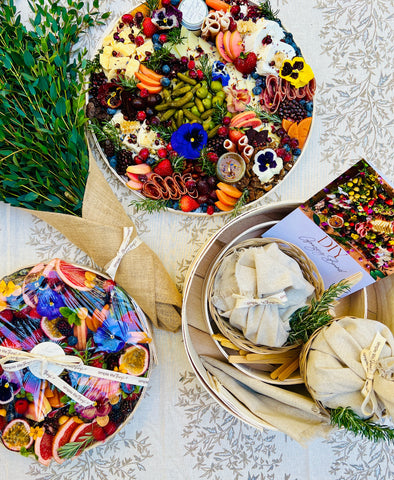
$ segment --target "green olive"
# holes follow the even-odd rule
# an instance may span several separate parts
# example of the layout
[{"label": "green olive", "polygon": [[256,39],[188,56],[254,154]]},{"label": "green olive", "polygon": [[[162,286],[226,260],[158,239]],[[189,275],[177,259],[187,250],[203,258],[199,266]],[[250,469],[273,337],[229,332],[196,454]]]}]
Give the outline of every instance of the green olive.
[{"label": "green olive", "polygon": [[200,112],[197,107],[198,106],[193,106],[190,111],[191,111],[192,114],[198,117],[200,117]]},{"label": "green olive", "polygon": [[210,85],[211,89],[215,92],[218,92],[222,90],[223,89],[221,81],[215,80],[213,81],[212,81]]},{"label": "green olive", "polygon": [[222,90],[215,93],[217,94],[215,96],[220,98],[224,98],[222,99],[224,100],[226,96],[226,93]]},{"label": "green olive", "polygon": [[212,106],[217,105],[222,105],[224,101],[224,99],[216,95],[215,95],[212,100]]},{"label": "green olive", "polygon": [[203,86],[196,90],[196,96],[200,99],[205,99],[207,97],[208,93],[208,89],[205,87]]},{"label": "green olive", "polygon": [[203,98],[202,100],[202,104],[203,104],[205,109],[207,110],[211,108],[212,107],[212,103],[211,99],[207,98]]},{"label": "green olive", "polygon": [[209,91],[206,98],[210,99],[211,101],[213,97],[213,94],[210,92]]}]

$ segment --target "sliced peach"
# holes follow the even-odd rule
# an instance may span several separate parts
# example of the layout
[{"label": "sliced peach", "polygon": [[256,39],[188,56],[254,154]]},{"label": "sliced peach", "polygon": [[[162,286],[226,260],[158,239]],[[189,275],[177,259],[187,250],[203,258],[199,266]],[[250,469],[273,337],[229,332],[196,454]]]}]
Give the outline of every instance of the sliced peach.
[{"label": "sliced peach", "polygon": [[141,164],[133,165],[127,167],[126,172],[129,173],[139,175],[145,175],[151,171],[151,167],[147,164],[143,164],[145,163]]},{"label": "sliced peach", "polygon": [[161,86],[160,81],[155,80],[147,76],[140,72],[136,72],[135,75],[141,82],[145,84],[153,87],[157,87]]},{"label": "sliced peach", "polygon": [[232,63],[232,59],[227,55],[224,45],[223,40],[224,35],[223,32],[219,32],[217,36],[215,41],[217,49],[219,53],[224,60],[229,63]]},{"label": "sliced peach", "polygon": [[237,200],[237,199],[228,195],[224,192],[221,190],[216,190],[216,193],[219,200],[222,203],[229,206],[233,206],[236,204]]},{"label": "sliced peach", "polygon": [[256,118],[251,118],[253,119],[245,120],[244,120],[239,123],[237,123],[237,128],[244,128],[248,127],[251,128],[255,128],[259,127],[262,123],[262,122],[260,119]]},{"label": "sliced peach", "polygon": [[230,48],[231,54],[230,56],[234,59],[240,56],[244,49],[242,38],[238,30],[234,30],[231,34],[230,41]]},{"label": "sliced peach", "polygon": [[143,74],[150,78],[159,82],[160,82],[161,78],[163,78],[163,75],[161,75],[150,69],[144,65],[142,64],[140,64],[139,71]]},{"label": "sliced peach", "polygon": [[242,192],[234,186],[223,182],[219,182],[217,185],[218,189],[222,190],[225,193],[231,197],[238,198],[240,198],[242,194]]},{"label": "sliced peach", "polygon": [[138,182],[133,180],[129,180],[126,185],[131,189],[134,190],[141,190],[143,188],[143,184],[142,182]]},{"label": "sliced peach", "polygon": [[139,82],[138,84],[137,82],[137,87],[141,90],[145,89],[148,90],[149,93],[160,93],[163,87],[161,86],[154,87],[141,82]]},{"label": "sliced peach", "polygon": [[126,171],[126,174],[130,180],[139,181],[139,179],[138,174],[136,174],[129,172]]},{"label": "sliced peach", "polygon": [[221,202],[222,201],[218,201],[214,203],[219,210],[226,211],[230,211],[235,207],[227,205]]},{"label": "sliced peach", "polygon": [[249,120],[255,118],[256,118],[256,114],[252,111],[245,111],[236,115],[232,118],[230,123],[230,127],[238,127],[238,124],[243,121],[245,120]]},{"label": "sliced peach", "polygon": [[231,32],[228,30],[224,33],[223,38],[223,43],[225,51],[228,56],[231,60],[234,60],[234,57],[232,56],[230,44]]}]

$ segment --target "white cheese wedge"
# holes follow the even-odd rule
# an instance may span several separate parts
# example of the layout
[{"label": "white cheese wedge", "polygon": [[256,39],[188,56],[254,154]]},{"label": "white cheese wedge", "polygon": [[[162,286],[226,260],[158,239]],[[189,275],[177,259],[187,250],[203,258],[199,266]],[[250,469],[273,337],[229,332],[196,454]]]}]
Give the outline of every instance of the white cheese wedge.
[{"label": "white cheese wedge", "polygon": [[153,43],[151,39],[147,40],[146,40],[144,44],[137,48],[136,49],[135,53],[138,57],[139,60],[142,61],[145,59],[146,55],[145,51],[146,52],[151,52],[154,50]]},{"label": "white cheese wedge", "polygon": [[104,54],[105,53],[101,54],[100,54],[99,58],[100,62],[100,64],[103,68],[104,70],[108,70],[109,68],[109,62],[112,57],[112,55]]},{"label": "white cheese wedge", "polygon": [[125,76],[128,78],[133,78],[135,74],[139,69],[140,65],[140,63],[139,61],[132,58],[133,59],[130,59],[127,65],[125,72]]},{"label": "white cheese wedge", "polygon": [[130,59],[127,57],[110,57],[109,62],[109,69],[111,70],[116,69],[121,70],[119,69],[124,69],[127,67],[127,63],[128,63]]},{"label": "white cheese wedge", "polygon": [[129,43],[131,44],[124,44],[120,43],[115,46],[117,52],[124,56],[130,57],[135,54],[136,48],[135,44]]}]

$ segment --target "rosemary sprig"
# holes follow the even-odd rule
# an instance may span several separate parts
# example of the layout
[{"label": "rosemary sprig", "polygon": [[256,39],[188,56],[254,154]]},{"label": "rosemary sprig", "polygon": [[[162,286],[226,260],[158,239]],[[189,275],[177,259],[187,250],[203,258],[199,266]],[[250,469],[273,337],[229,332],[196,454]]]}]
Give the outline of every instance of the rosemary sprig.
[{"label": "rosemary sprig", "polygon": [[149,12],[149,14],[155,10],[158,9],[159,5],[159,0],[145,0],[144,5],[148,8]]},{"label": "rosemary sprig", "polygon": [[168,200],[156,200],[148,198],[145,198],[141,200],[134,200],[130,202],[130,206],[136,207],[137,212],[141,211],[145,211],[149,213],[157,212],[165,210],[171,206],[170,201]]},{"label": "rosemary sprig", "polygon": [[345,280],[341,280],[341,281],[328,287],[323,293],[320,300],[312,299],[311,301],[311,305],[300,308],[293,313],[290,318],[290,333],[288,339],[288,343],[292,344],[299,340],[306,342],[315,330],[331,321],[333,317],[329,312],[329,310],[333,305],[334,301],[344,293],[350,289],[349,283]]},{"label": "rosemary sprig", "polygon": [[177,172],[182,173],[185,167],[185,165],[186,159],[182,156],[177,155],[176,157],[170,159],[174,172]]},{"label": "rosemary sprig", "polygon": [[125,89],[129,91],[133,91],[137,90],[137,84],[138,82],[133,78],[127,78],[124,76],[119,76],[117,80],[116,79],[116,83]]},{"label": "rosemary sprig", "polygon": [[215,104],[213,107],[214,110],[212,114],[212,121],[213,121],[215,125],[221,125],[224,117],[227,115],[227,108],[225,105]]},{"label": "rosemary sprig", "polygon": [[167,42],[165,43],[169,43],[171,47],[172,46],[180,44],[183,44],[186,39],[186,37],[181,36],[181,27],[176,27],[172,29],[166,34],[167,38]]},{"label": "rosemary sprig", "polygon": [[173,131],[170,127],[167,127],[163,125],[159,124],[160,125],[151,125],[151,129],[157,133],[160,137],[162,139],[166,142],[170,142]]},{"label": "rosemary sprig", "polygon": [[279,10],[273,11],[269,0],[264,0],[264,1],[260,3],[259,7],[258,7],[260,12],[266,19],[274,21],[277,20],[277,16],[279,12]]},{"label": "rosemary sprig", "polygon": [[208,151],[206,147],[203,147],[200,153],[200,158],[199,156],[198,162],[203,172],[204,172],[209,176],[214,176],[216,173],[216,163],[212,162],[208,157]]},{"label": "rosemary sprig", "polygon": [[209,85],[211,84],[212,80],[212,65],[207,54],[203,54],[199,59],[198,68],[203,72],[205,80],[207,81]]},{"label": "rosemary sprig", "polygon": [[272,123],[276,123],[280,124],[282,120],[281,119],[278,115],[274,114],[270,114],[267,112],[259,109],[250,105],[249,104],[246,108],[246,109],[252,111],[256,114],[256,116],[262,120],[266,120]]},{"label": "rosemary sprig", "polygon": [[161,49],[155,50],[149,58],[149,59],[144,62],[147,67],[155,71],[159,70],[162,66],[163,64],[167,62],[172,58],[172,54],[169,48],[170,47],[163,46]]},{"label": "rosemary sprig", "polygon": [[86,448],[92,444],[95,440],[92,434],[86,434],[81,437],[80,441],[76,442],[71,442],[67,443],[58,449],[58,453],[61,458],[67,459],[75,457],[78,452]]},{"label": "rosemary sprig", "polygon": [[106,140],[110,140],[113,144],[116,152],[121,149],[121,144],[118,130],[113,123],[109,122],[105,122],[101,124],[96,121],[92,121],[88,127],[89,131],[93,133],[96,137],[98,142],[102,142]]},{"label": "rosemary sprig", "polygon": [[384,425],[380,425],[367,419],[363,419],[359,416],[351,409],[348,407],[344,408],[340,407],[335,409],[330,410],[330,423],[339,427],[342,427],[349,431],[353,432],[355,435],[359,435],[364,437],[371,441],[376,442],[380,440],[389,441],[394,441],[394,429]]},{"label": "rosemary sprig", "polygon": [[240,214],[241,212],[242,207],[246,205],[248,201],[249,197],[249,191],[248,189],[244,189],[241,196],[236,203],[231,213],[231,218],[234,218]]}]

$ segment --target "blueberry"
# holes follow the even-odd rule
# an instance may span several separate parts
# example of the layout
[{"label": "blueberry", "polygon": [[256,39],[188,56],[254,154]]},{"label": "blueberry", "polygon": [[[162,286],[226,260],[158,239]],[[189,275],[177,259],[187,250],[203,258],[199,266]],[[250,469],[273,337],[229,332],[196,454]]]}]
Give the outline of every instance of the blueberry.
[{"label": "blueberry", "polygon": [[168,65],[163,65],[162,70],[163,73],[166,74],[170,73],[171,69]]},{"label": "blueberry", "polygon": [[302,105],[305,105],[306,104],[306,100],[302,99],[302,101],[301,99],[299,103]]},{"label": "blueberry", "polygon": [[116,109],[108,108],[107,111],[108,114],[111,115],[115,115],[117,111]]},{"label": "blueberry", "polygon": [[165,87],[168,87],[169,86],[171,82],[169,78],[165,77],[163,77],[160,81],[161,85]]},{"label": "blueberry", "polygon": [[[256,80],[260,78],[260,76],[257,72],[253,72],[251,75],[252,78]],[[257,82],[256,83],[257,85]]]},{"label": "blueberry", "polygon": [[261,94],[262,90],[263,89],[259,86],[255,86],[252,90],[252,91],[254,95],[258,95]]},{"label": "blueberry", "polygon": [[109,159],[109,163],[112,168],[116,168],[117,162],[116,157],[113,157]]},{"label": "blueberry", "polygon": [[286,151],[290,151],[290,146],[287,144],[286,143],[283,147]]},{"label": "blueberry", "polygon": [[159,38],[160,34],[158,33],[154,33],[156,34],[153,34],[152,38],[152,42],[157,43],[159,42]]},{"label": "blueberry", "polygon": [[179,203],[178,201],[174,201],[172,205],[172,208],[176,210],[180,209],[179,208]]},{"label": "blueberry", "polygon": [[307,117],[312,117],[312,112],[310,111],[308,112],[307,113]]},{"label": "blueberry", "polygon": [[177,6],[179,4],[180,0],[171,0],[171,4],[174,6]]},{"label": "blueberry", "polygon": [[313,108],[313,104],[310,102],[306,104],[306,108],[307,112],[312,112]]},{"label": "blueberry", "polygon": [[151,157],[149,156],[146,161],[145,163],[149,165],[154,165],[152,164],[156,163],[156,159],[153,157]]},{"label": "blueberry", "polygon": [[68,345],[71,346],[75,346],[78,342],[78,340],[76,336],[72,335],[67,338]]},{"label": "blueberry", "polygon": [[261,86],[263,84],[263,80],[260,76],[259,78],[257,78],[255,82],[256,86]]},{"label": "blueberry", "polygon": [[154,42],[153,44],[154,50],[158,50],[162,48],[162,44],[158,42]]},{"label": "blueberry", "polygon": [[298,148],[293,150],[293,155],[298,156],[301,154],[301,149]]}]

